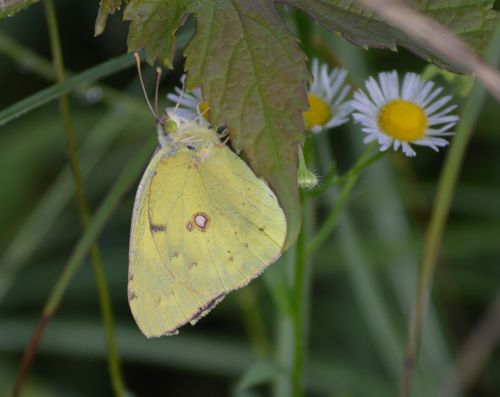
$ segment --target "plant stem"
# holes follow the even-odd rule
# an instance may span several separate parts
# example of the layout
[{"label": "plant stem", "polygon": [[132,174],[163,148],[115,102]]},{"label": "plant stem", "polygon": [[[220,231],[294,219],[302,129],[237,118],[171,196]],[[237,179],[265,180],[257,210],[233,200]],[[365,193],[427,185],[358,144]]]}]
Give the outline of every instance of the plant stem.
[{"label": "plant stem", "polygon": [[128,189],[132,181],[136,180],[143,169],[144,165],[151,156],[152,149],[157,140],[155,135],[152,134],[150,138],[139,152],[130,159],[117,179],[106,195],[91,221],[88,228],[83,234],[73,251],[49,296],[33,334],[32,339],[28,347],[26,348],[13,395],[18,396],[18,385],[22,385],[29,364],[43,333],[46,324],[59,305],[66,290],[96,239],[110,218],[119,201]]},{"label": "plant stem", "polygon": [[345,184],[341,189],[336,204],[319,230],[310,241],[307,245],[305,255],[308,256],[314,253],[326,240],[328,238],[338,222],[339,216],[341,215],[351,191],[358,179],[360,172],[365,168],[384,155],[384,153],[378,153],[370,157],[372,147],[369,145],[358,159],[353,167],[343,176],[340,178],[346,180]]},{"label": "plant stem", "polygon": [[[460,171],[464,160],[466,147],[472,135],[474,126],[486,95],[485,89],[481,83],[476,81],[473,88],[464,105],[460,121],[457,127],[456,133],[449,151],[439,180],[437,192],[429,225],[427,230],[423,249],[416,300],[411,321],[399,394],[402,397],[409,397],[411,390],[411,386],[422,329],[423,320],[427,309],[433,278],[439,255],[446,223]],[[500,57],[500,28],[497,29],[489,49],[487,57],[491,64],[497,64]]]},{"label": "plant stem", "polygon": [[295,247],[295,260],[294,277],[293,300],[293,354],[292,379],[292,388],[294,397],[299,397],[303,396],[304,381],[303,376],[305,343],[304,318],[306,291],[306,255],[305,251],[307,226],[305,220],[306,201],[302,196],[302,217],[303,221],[301,230],[298,237]]},{"label": "plant stem", "polygon": [[[301,192],[301,209],[302,227],[295,245],[295,251],[293,275],[292,302],[292,314],[291,319],[293,332],[292,347],[293,352],[292,356],[291,381],[292,397],[302,397],[304,393],[304,372],[305,362],[307,358],[307,343],[308,337],[307,327],[309,312],[311,272],[310,266],[312,262],[311,256],[307,256],[306,247],[313,216],[312,209],[312,203],[305,193]],[[306,161],[310,161],[312,150],[311,140],[306,140],[303,150],[303,154]]]},{"label": "plant stem", "polygon": [[[92,264],[96,279],[99,301],[108,347],[108,363],[112,386],[115,396],[120,397],[125,396],[125,385],[115,340],[112,307],[100,253],[97,245],[93,244],[90,250]],[[65,133],[68,149],[71,169],[76,191],[76,196],[80,217],[84,232],[91,222],[81,176],[68,97],[62,94],[59,99],[60,108],[63,121],[63,129]],[[57,82],[62,83],[65,79],[64,66],[56,15],[53,0],[45,0],[44,4],[53,60],[53,65]],[[57,308],[57,303],[53,305],[47,305],[44,309],[42,317],[34,337],[30,344],[14,390],[14,396],[19,394],[25,374],[43,334],[44,329]]]}]

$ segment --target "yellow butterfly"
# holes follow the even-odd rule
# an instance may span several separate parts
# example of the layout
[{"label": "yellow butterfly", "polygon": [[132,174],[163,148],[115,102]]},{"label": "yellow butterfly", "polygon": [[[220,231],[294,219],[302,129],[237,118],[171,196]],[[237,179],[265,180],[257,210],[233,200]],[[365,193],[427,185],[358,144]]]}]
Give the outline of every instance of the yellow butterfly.
[{"label": "yellow butterfly", "polygon": [[137,325],[147,337],[176,334],[179,327],[189,322],[193,324],[212,309],[230,292],[242,287],[261,274],[264,269],[281,255],[286,235],[286,222],[284,214],[275,195],[265,182],[257,177],[247,165],[220,140],[216,131],[200,120],[187,120],[172,112],[168,112],[158,122],[159,145],[142,178],[135,198],[130,239],[128,294],[129,304]]}]

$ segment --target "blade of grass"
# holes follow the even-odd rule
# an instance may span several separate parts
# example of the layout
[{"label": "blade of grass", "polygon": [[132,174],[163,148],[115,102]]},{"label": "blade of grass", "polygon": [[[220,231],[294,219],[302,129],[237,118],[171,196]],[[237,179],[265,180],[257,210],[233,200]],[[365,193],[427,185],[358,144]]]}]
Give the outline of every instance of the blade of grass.
[{"label": "blade of grass", "polygon": [[[406,397],[410,395],[413,374],[420,340],[422,325],[427,309],[433,278],[439,255],[445,227],[459,174],[464,161],[466,148],[471,137],[481,108],[486,95],[485,89],[480,82],[476,81],[464,105],[458,126],[439,179],[437,192],[429,225],[426,234],[422,257],[416,300],[411,321],[399,393],[400,397]],[[500,26],[496,31],[491,44],[488,49],[486,58],[489,63],[496,65],[500,58]]]},{"label": "blade of grass", "polygon": [[127,54],[109,60],[91,68],[68,79],[61,83],[55,84],[13,104],[0,112],[0,126],[1,126],[61,96],[70,92],[83,84],[87,84],[130,67],[134,64],[134,60],[131,55]]},{"label": "blade of grass", "polygon": [[[242,375],[257,359],[246,343],[202,335],[183,333],[172,338],[147,339],[139,332],[135,324],[129,323],[117,326],[117,342],[124,359],[134,365],[141,364],[151,366],[169,367],[179,371],[187,371],[223,377],[232,377]],[[313,356],[306,375],[306,383],[307,391],[318,395],[328,396],[337,391],[352,390],[354,393],[344,393],[344,395],[367,395],[366,391],[370,392],[370,397],[386,397],[388,393],[386,382],[373,374],[371,370],[363,372],[356,371],[347,363],[330,359],[326,362],[324,358]],[[40,345],[39,354],[49,356],[60,355],[79,360],[92,359],[105,359],[104,341],[102,327],[99,323],[66,318],[50,321],[49,331]],[[34,324],[33,320],[18,320],[0,319],[0,354],[19,353],[26,344]],[[360,377],[364,382],[359,382]]]},{"label": "blade of grass", "polygon": [[49,297],[42,311],[42,314],[36,327],[29,345],[26,349],[23,359],[22,368],[26,367],[29,363],[41,339],[45,325],[57,309],[67,288],[72,280],[92,245],[110,218],[120,199],[125,193],[133,181],[137,179],[145,164],[151,155],[153,147],[156,141],[156,136],[152,135],[138,154],[134,156],[125,166],[123,170],[105,197],[90,223],[88,228],[84,233],[75,248],[51,292]]},{"label": "blade of grass", "polygon": [[[101,253],[95,242],[90,249],[90,255],[96,281],[100,309],[106,335],[108,355],[108,368],[113,391],[116,397],[123,397],[125,393],[125,386],[119,356],[114,337],[114,322],[111,301],[107,282],[103,268]],[[69,99],[65,93],[59,97],[59,104],[70,162],[70,166],[75,188],[76,198],[83,231],[87,229],[90,222],[90,214],[82,179],[70,107]],[[53,0],[44,0],[44,6],[53,60],[53,66],[57,82],[62,83],[66,78],[58,24]],[[19,377],[14,390],[14,395],[18,396],[25,377]],[[28,367],[27,365],[20,373],[25,373]],[[51,318],[52,314],[46,318]]]},{"label": "blade of grass", "polygon": [[[13,237],[0,258],[0,306],[17,275],[46,237],[47,233],[56,221],[72,197],[74,190],[69,166],[62,170],[43,196],[38,199],[35,207]],[[119,105],[105,114],[101,120],[89,133],[81,147],[81,171],[83,177],[89,175],[99,161],[106,153],[114,139],[132,120],[134,113],[125,112]]]},{"label": "blade of grass", "polygon": [[[7,56],[18,65],[34,72],[48,80],[52,81],[55,80],[55,74],[50,62],[33,51],[29,48],[24,46],[12,38],[0,31],[0,51]],[[136,113],[150,116],[148,109],[144,106],[144,102],[136,97],[110,87],[100,83],[93,83],[92,86],[101,89],[103,96],[102,101],[114,106],[119,102],[122,106],[126,106]],[[91,81],[89,81],[75,86],[74,90],[80,94],[85,95],[87,91],[87,87]],[[71,72],[66,69],[67,75],[71,77],[75,76],[75,72]]]}]

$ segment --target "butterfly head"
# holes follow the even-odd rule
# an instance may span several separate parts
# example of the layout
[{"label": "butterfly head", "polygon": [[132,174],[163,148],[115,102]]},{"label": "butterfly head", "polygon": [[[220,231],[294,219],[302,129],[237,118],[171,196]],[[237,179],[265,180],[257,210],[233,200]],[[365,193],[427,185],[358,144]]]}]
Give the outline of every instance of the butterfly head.
[{"label": "butterfly head", "polygon": [[197,118],[192,120],[182,117],[175,109],[167,108],[163,114],[157,119],[157,130],[160,147],[173,146],[171,147],[187,146],[195,149],[220,142],[216,132],[204,122]]}]

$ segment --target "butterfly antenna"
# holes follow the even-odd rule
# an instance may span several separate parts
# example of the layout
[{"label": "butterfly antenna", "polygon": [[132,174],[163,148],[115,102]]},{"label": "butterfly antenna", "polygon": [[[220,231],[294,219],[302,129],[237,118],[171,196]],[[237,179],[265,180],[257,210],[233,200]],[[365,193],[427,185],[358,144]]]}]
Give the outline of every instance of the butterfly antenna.
[{"label": "butterfly antenna", "polygon": [[199,120],[207,114],[210,109],[207,105],[207,108],[202,112],[198,114],[198,116],[192,121],[197,121]]},{"label": "butterfly antenna", "polygon": [[224,138],[223,143],[223,144],[227,144],[230,139],[229,129],[226,126],[220,136],[222,138]]},{"label": "butterfly antenna", "polygon": [[159,91],[160,80],[162,72],[161,68],[157,66],[156,71],[156,81],[155,92],[154,109],[157,116],[159,115],[158,105]]},{"label": "butterfly antenna", "polygon": [[185,84],[185,78],[182,82],[182,85],[180,93],[176,104],[174,108],[174,114],[177,111],[180,105],[182,98],[184,94]]},{"label": "butterfly antenna", "polygon": [[158,112],[155,112],[148,97],[145,87],[142,75],[141,66],[141,61],[138,53],[136,51],[134,54],[138,73],[141,86],[145,99],[150,110],[155,117],[157,120],[158,118]]}]

